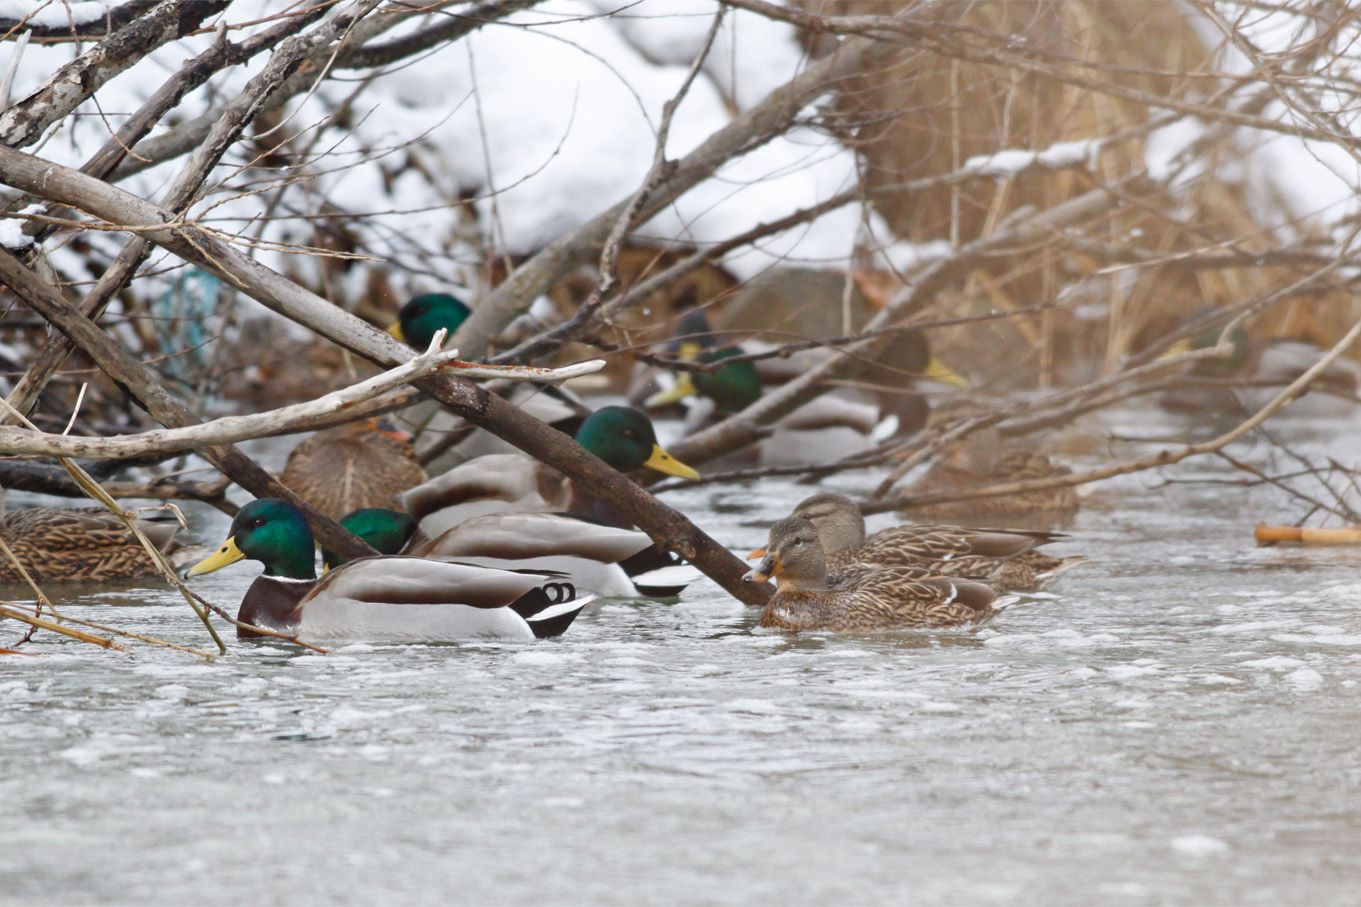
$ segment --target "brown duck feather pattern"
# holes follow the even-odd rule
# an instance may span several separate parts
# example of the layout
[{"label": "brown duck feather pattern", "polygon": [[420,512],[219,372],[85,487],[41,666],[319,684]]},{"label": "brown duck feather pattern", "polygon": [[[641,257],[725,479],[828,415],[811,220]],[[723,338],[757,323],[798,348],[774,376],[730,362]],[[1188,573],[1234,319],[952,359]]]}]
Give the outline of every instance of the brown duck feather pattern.
[{"label": "brown duck feather pattern", "polygon": [[[915,519],[978,520],[1013,518],[1037,513],[1050,514],[1068,514],[1077,512],[1080,505],[1076,492],[1070,485],[1013,494],[926,505],[912,508],[910,515]],[[1045,455],[1029,452],[1017,452],[1000,458],[992,472],[987,474],[945,463],[933,467],[921,481],[911,489],[912,493],[928,493],[1072,474],[1070,468],[1053,462]]]},{"label": "brown duck feather pattern", "polygon": [[764,609],[760,626],[795,631],[867,631],[893,629],[942,628],[984,623],[997,613],[992,590],[978,584],[924,576],[922,571],[909,568],[874,569],[858,566],[839,576],[825,590],[779,589]]},{"label": "brown duck feather pattern", "polygon": [[292,451],[279,481],[333,519],[339,519],[355,509],[372,508],[402,509],[397,495],[427,480],[425,474],[410,443],[397,440],[375,431],[358,432],[347,426],[321,432],[305,441]]},{"label": "brown duck feather pattern", "polygon": [[1041,584],[1043,576],[1061,568],[1067,561],[1024,548],[1060,537],[1052,533],[1007,531],[994,532],[955,527],[897,526],[875,532],[862,545],[837,551],[828,556],[828,570],[839,577],[854,565],[867,564],[888,567],[923,567],[935,574],[989,583],[999,591],[1033,588]]},{"label": "brown duck feather pattern", "polygon": [[[136,538],[120,520],[105,510],[32,508],[18,510],[6,515],[0,530],[15,556],[36,581],[100,581],[125,579],[157,574],[157,568]],[[173,548],[173,531],[167,533],[160,525],[144,522],[142,526],[154,543],[167,552]],[[22,582],[22,577],[7,558],[0,557],[0,582],[11,583]]]}]

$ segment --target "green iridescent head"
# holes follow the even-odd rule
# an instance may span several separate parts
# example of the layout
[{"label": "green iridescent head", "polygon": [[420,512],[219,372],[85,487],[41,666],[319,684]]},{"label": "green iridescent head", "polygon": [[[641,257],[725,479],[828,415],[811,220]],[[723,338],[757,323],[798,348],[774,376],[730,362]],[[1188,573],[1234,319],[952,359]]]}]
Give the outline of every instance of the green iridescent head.
[{"label": "green iridescent head", "polygon": [[[651,396],[644,404],[650,407],[672,404],[691,396],[702,395],[712,400],[722,413],[738,412],[757,400],[761,396],[762,386],[760,376],[754,364],[748,359],[722,366],[712,371],[700,370],[679,373],[674,388]],[[742,351],[734,346],[698,353],[692,358],[702,363],[711,364],[742,355]]]},{"label": "green iridescent head", "polygon": [[627,406],[607,406],[598,410],[586,419],[576,433],[576,440],[583,447],[620,472],[629,472],[645,466],[666,474],[698,480],[699,473],[676,460],[658,444],[654,428],[649,418],[641,411]]},{"label": "green iridescent head", "polygon": [[227,540],[213,555],[193,566],[187,573],[191,577],[212,572],[242,559],[257,560],[265,565],[265,575],[296,579],[314,579],[316,575],[314,565],[315,542],[313,534],[301,512],[291,504],[279,499],[257,499],[240,510],[233,521]]},{"label": "green iridescent head", "polygon": [[667,351],[672,355],[688,361],[697,357],[701,351],[711,348],[715,344],[712,335],[713,331],[705,311],[701,308],[692,308],[686,310],[677,321],[671,340],[667,343]]},{"label": "green iridescent head", "polygon": [[[754,363],[748,359],[718,367],[715,371],[697,371],[690,374],[696,391],[713,400],[721,411],[728,414],[740,411],[753,403],[760,397],[762,389],[761,379]],[[742,351],[734,346],[700,354],[699,361],[706,364],[712,364],[743,355]]]},{"label": "green iridescent head", "polygon": [[[1234,326],[1228,333],[1227,339],[1232,348],[1231,354],[1225,359],[1202,363],[1202,371],[1226,374],[1233,374],[1246,363],[1250,353],[1250,337],[1241,323]],[[1196,350],[1213,348],[1223,332],[1223,327],[1219,326],[1195,336],[1191,341],[1191,348]]]},{"label": "green iridescent head", "polygon": [[471,313],[469,307],[454,296],[444,293],[429,293],[413,297],[400,310],[398,322],[387,329],[393,336],[422,351],[428,348],[436,332],[443,327],[451,337]]},{"label": "green iridescent head", "polygon": [[[340,525],[364,541],[382,555],[396,555],[402,551],[416,530],[416,521],[408,513],[382,508],[365,508],[353,511],[340,520]],[[346,562],[348,558],[323,548],[323,562],[329,570]]]}]

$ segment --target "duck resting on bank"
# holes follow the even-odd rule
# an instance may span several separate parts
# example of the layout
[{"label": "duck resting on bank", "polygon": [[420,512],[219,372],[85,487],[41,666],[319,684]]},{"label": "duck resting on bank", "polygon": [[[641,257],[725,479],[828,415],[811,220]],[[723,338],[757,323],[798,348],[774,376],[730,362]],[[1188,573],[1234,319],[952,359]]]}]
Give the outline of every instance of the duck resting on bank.
[{"label": "duck resting on bank", "polygon": [[990,586],[965,580],[935,576],[919,568],[854,566],[829,581],[826,558],[817,531],[811,522],[801,517],[788,517],[772,525],[762,563],[745,575],[743,580],[759,582],[774,578],[779,585],[761,615],[760,626],[795,631],[865,631],[953,627],[984,624],[1016,599],[1012,597],[999,597]]},{"label": "duck resting on bank", "polygon": [[[917,380],[932,379],[961,388],[968,383],[933,356],[926,333],[912,328],[885,337],[863,365],[854,382],[825,384],[820,394],[779,420],[752,454],[764,465],[777,466],[829,461],[862,452],[889,436],[907,437],[925,427],[931,411],[925,397],[916,388]],[[644,404],[650,408],[685,401],[688,407],[687,430],[693,431],[748,407],[764,393],[844,355],[841,350],[826,347],[798,350],[787,355],[753,360],[741,357],[778,349],[774,345],[755,340],[719,347],[702,308],[684,312],[666,349],[673,356],[713,368],[677,373],[672,387],[649,396]],[[643,386],[663,383],[664,377],[654,372],[631,393],[641,399]]]},{"label": "duck resting on bank", "polygon": [[[237,618],[245,623],[308,640],[361,640],[379,642],[440,641],[472,637],[543,638],[562,634],[595,595],[579,595],[571,583],[556,575],[540,571],[515,572],[453,562],[407,557],[366,557],[346,563],[316,578],[314,536],[300,511],[280,499],[259,499],[243,508],[233,521],[229,536],[217,552],[188,570],[190,577],[207,574],[243,559],[259,560],[266,568],[246,592]],[[261,636],[238,626],[238,637]]]},{"label": "duck resting on bank", "polygon": [[[1071,469],[1036,451],[1016,446],[1004,447],[1000,434],[995,428],[986,428],[974,432],[947,448],[940,460],[909,490],[909,494],[920,494],[1071,475]],[[955,501],[945,501],[911,508],[906,513],[914,518],[974,523],[998,520],[1046,521],[1075,514],[1081,505],[1073,485],[1064,485],[1030,491]]]}]

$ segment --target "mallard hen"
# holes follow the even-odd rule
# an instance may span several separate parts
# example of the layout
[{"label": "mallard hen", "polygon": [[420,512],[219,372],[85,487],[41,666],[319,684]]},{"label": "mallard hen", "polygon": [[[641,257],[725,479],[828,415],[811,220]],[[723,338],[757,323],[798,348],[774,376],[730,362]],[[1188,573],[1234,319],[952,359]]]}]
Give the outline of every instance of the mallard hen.
[{"label": "mallard hen", "polygon": [[[1080,556],[1056,558],[1033,549],[1066,536],[1060,533],[1042,531],[970,528],[944,525],[906,525],[889,527],[866,537],[865,520],[858,507],[846,496],[828,492],[812,496],[798,503],[792,514],[809,520],[818,531],[833,576],[854,565],[919,567],[941,575],[985,582],[1000,591],[1035,590],[1085,559]],[[753,552],[753,558],[765,552]]]},{"label": "mallard hen", "polygon": [[[34,581],[106,582],[156,575],[158,570],[148,553],[120,520],[106,510],[97,508],[25,508],[6,513],[4,507],[4,490],[0,487],[0,534]],[[162,552],[169,554],[178,547],[174,537],[180,527],[177,521],[138,519],[138,526]],[[22,583],[22,578],[7,557],[0,557],[0,583]]]},{"label": "mallard hen", "polygon": [[818,534],[811,522],[799,516],[780,520],[771,527],[765,555],[760,564],[743,578],[751,582],[775,578],[779,587],[764,609],[759,625],[797,632],[817,630],[862,631],[952,627],[984,624],[1015,600],[1010,597],[999,598],[992,588],[980,583],[931,575],[928,571],[904,567],[875,568],[857,565],[829,582],[827,563]]},{"label": "mallard hen", "polygon": [[333,520],[360,508],[394,508],[399,506],[398,495],[427,480],[426,473],[417,460],[411,444],[411,436],[385,419],[372,418],[322,431],[298,445],[290,454],[280,477],[282,483]]}]

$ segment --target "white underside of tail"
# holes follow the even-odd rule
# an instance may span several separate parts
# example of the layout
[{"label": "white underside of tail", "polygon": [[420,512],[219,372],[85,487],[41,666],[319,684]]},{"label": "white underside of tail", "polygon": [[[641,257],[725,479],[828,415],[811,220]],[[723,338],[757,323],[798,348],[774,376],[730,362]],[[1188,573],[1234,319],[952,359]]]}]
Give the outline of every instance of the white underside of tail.
[{"label": "white underside of tail", "polygon": [[687,585],[699,579],[704,574],[693,566],[681,564],[662,567],[636,575],[631,579],[634,585],[642,587],[671,587]]},{"label": "white underside of tail", "polygon": [[571,601],[551,606],[527,619],[530,623],[534,623],[547,620],[578,611],[597,600],[599,596],[591,595],[579,596]]}]

